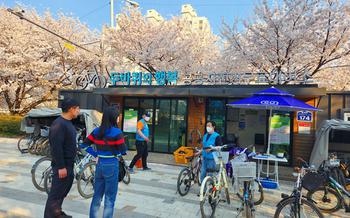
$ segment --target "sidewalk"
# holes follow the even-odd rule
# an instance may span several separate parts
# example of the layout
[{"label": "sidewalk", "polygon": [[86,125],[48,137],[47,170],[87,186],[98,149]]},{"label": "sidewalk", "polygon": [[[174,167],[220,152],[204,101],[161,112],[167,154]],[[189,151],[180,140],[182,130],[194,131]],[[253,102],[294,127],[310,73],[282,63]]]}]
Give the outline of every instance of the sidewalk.
[{"label": "sidewalk", "polygon": [[[131,182],[128,186],[120,182],[116,206],[116,213],[115,217],[147,218],[163,217],[166,218],[190,218],[201,217],[198,197],[199,187],[196,185],[192,187],[188,195],[181,197],[176,192],[176,185],[177,177],[181,167],[179,166],[150,163],[151,171],[144,171],[135,169],[136,173],[131,175]],[[30,170],[34,162],[41,157],[28,154],[20,154],[16,146],[16,140],[0,138],[0,218],[13,218],[17,217],[30,218],[38,218],[43,217],[44,208],[47,197],[46,193],[36,190],[32,184]],[[281,198],[281,193],[290,193],[294,183],[287,181],[281,181],[281,190],[264,190],[265,199],[262,205],[256,207],[258,218],[272,217],[276,209],[276,205]],[[73,215],[74,218],[84,218],[88,217],[91,199],[85,199],[80,196],[77,190],[76,184],[73,184],[71,191],[64,203],[63,208],[67,213]],[[241,206],[237,198],[232,193],[230,205],[223,203],[217,207],[216,217],[237,217],[237,208]],[[343,210],[326,217],[346,217]],[[152,153],[149,161],[153,161],[155,157],[160,155]]]}]

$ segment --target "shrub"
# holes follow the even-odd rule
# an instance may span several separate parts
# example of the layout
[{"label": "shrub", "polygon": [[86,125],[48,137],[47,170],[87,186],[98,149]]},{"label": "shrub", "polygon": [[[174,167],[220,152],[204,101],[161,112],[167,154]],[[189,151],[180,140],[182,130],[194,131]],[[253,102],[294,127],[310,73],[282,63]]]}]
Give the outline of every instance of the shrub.
[{"label": "shrub", "polygon": [[22,116],[17,115],[1,114],[0,115],[0,136],[3,137],[16,137],[24,134],[24,132],[20,131]]}]

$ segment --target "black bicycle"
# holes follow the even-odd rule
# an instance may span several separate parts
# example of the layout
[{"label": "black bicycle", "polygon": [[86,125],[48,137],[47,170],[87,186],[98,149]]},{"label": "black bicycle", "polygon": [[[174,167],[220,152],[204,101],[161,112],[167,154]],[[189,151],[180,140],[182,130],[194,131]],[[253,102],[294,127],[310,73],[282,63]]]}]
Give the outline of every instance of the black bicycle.
[{"label": "black bicycle", "polygon": [[307,197],[315,201],[317,206],[321,211],[329,213],[335,212],[343,208],[345,209],[345,212],[350,213],[350,206],[345,202],[344,195],[350,198],[350,192],[346,189],[345,184],[340,184],[337,174],[342,172],[338,170],[340,162],[339,160],[327,160],[322,163],[319,168],[318,172],[322,177],[323,184],[312,190],[307,193]]},{"label": "black bicycle", "polygon": [[317,207],[312,200],[302,195],[302,189],[303,177],[308,173],[312,173],[315,171],[310,168],[306,162],[300,158],[298,158],[302,163],[302,168],[295,168],[296,172],[297,180],[294,187],[292,194],[289,195],[281,193],[282,200],[277,204],[277,208],[274,215],[274,218],[285,217],[301,218],[303,217],[307,218],[316,217],[323,218],[323,214],[321,212]]},{"label": "black bicycle", "polygon": [[[192,185],[192,184],[196,184],[201,185],[200,176],[200,171],[202,162],[201,161],[201,155],[198,155],[194,154],[194,155],[190,157],[185,157],[190,160],[189,161],[189,166],[186,167],[181,170],[178,176],[177,183],[177,192],[182,196],[183,196],[187,195]],[[199,148],[194,148],[196,153],[199,152]]]}]

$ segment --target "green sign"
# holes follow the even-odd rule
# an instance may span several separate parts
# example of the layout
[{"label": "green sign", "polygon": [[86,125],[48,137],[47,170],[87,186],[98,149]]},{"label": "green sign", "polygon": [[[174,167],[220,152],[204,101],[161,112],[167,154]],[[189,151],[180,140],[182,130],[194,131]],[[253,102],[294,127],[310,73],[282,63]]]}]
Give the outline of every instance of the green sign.
[{"label": "green sign", "polygon": [[274,114],[271,118],[270,129],[271,127],[270,134],[271,134],[270,138],[270,142],[272,146],[272,151],[273,153],[277,153],[281,152],[284,153],[289,151],[290,141],[290,119],[289,114],[283,115],[278,114]]},{"label": "green sign", "polygon": [[125,132],[132,133],[136,133],[137,126],[137,122],[138,114],[136,110],[131,109],[124,111],[124,124],[123,131]]}]

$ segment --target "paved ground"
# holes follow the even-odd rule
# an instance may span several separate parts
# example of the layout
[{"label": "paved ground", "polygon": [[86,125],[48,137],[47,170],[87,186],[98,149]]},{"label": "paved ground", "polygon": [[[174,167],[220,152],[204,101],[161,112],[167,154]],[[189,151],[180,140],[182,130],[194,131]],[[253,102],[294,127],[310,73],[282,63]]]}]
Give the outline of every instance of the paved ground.
[{"label": "paved ground", "polygon": [[[199,202],[197,195],[199,188],[195,186],[186,197],[180,197],[176,192],[176,179],[181,167],[175,166],[156,164],[150,164],[153,170],[149,172],[137,171],[132,176],[131,184],[127,185],[120,183],[116,206],[116,217],[133,217],[137,218],[150,217],[182,217],[186,218],[195,217],[200,217]],[[27,217],[38,218],[43,217],[44,206],[48,195],[35,189],[31,181],[30,169],[33,164],[40,157],[27,154],[21,155],[16,147],[16,140],[12,139],[0,138],[0,218],[5,217]],[[290,193],[293,183],[282,181],[281,190],[265,190],[265,200],[262,205],[257,207],[257,217],[271,217],[274,213],[276,204],[280,199],[280,192]],[[73,215],[73,218],[88,217],[89,206],[92,199],[87,200],[82,198],[77,191],[75,183],[63,207],[66,212]],[[216,217],[237,217],[236,208],[240,206],[236,198],[232,196],[232,201],[231,205],[220,205],[217,211]],[[345,217],[344,211],[342,211],[327,217]]]}]

